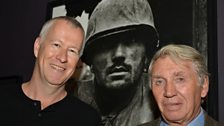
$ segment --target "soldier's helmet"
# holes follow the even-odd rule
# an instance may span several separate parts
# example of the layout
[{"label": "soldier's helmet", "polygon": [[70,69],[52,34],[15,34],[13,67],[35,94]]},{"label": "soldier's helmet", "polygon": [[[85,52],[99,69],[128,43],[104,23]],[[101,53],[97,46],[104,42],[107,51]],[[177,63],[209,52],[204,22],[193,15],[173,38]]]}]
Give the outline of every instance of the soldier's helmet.
[{"label": "soldier's helmet", "polygon": [[[86,41],[85,46],[82,57],[81,58],[86,64],[90,65],[91,64],[91,60],[92,54],[95,52],[92,52],[94,48],[97,48],[97,45],[102,44],[104,45],[108,43],[108,41],[99,41],[107,37],[115,36],[120,35],[126,35],[127,38],[131,37],[126,34],[129,33],[129,32],[137,36],[140,38],[144,39],[144,43],[146,47],[146,52],[151,53],[153,53],[156,48],[158,47],[159,43],[158,34],[154,24],[153,14],[150,6],[147,0],[102,0],[96,7],[93,12],[89,19],[87,31],[86,36]],[[94,51],[100,50],[100,48],[96,49]],[[149,55],[151,54],[146,54]]]}]

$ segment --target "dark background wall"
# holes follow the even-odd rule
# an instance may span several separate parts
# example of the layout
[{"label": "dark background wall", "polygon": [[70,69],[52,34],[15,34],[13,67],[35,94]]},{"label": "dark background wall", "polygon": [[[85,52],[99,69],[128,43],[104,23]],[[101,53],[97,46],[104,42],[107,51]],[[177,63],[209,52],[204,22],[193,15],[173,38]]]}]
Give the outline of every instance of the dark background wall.
[{"label": "dark background wall", "polygon": [[[0,41],[0,77],[5,76],[9,76],[18,75],[22,76],[24,81],[27,81],[31,76],[34,63],[33,46],[36,36],[37,36],[42,25],[46,19],[46,15],[47,3],[54,0],[42,0],[32,1],[28,0],[18,1],[1,0],[0,5],[0,36],[1,34]],[[213,55],[219,60],[217,61],[218,67],[217,76],[218,74],[218,87],[219,95],[218,99],[219,103],[218,107],[219,113],[219,120],[224,122],[224,100],[222,96],[224,96],[224,76],[223,78],[224,72],[224,57],[220,55],[224,53],[224,34],[223,36],[224,30],[224,15],[220,13],[224,11],[224,0],[217,0],[217,8],[215,8],[217,12],[217,30],[215,33],[217,32],[217,55]],[[214,26],[216,28],[216,22]]]},{"label": "dark background wall", "polygon": [[46,9],[47,3],[51,0],[31,0],[33,1],[27,0],[20,1],[14,0],[15,1],[5,0],[1,0],[0,5],[0,35],[1,35],[0,39],[1,43],[0,48],[0,58],[1,56],[0,63],[0,76],[4,76],[19,75],[23,77],[25,81],[31,76],[34,63],[33,45],[35,38],[38,34],[42,24],[44,23],[46,15]]},{"label": "dark background wall", "polygon": [[224,97],[223,99],[224,93],[224,55],[223,57],[224,51],[224,13],[223,15],[224,9],[224,0],[217,0],[217,26],[218,48],[218,81],[219,89],[218,87],[219,97],[219,118],[223,123],[224,121]]}]

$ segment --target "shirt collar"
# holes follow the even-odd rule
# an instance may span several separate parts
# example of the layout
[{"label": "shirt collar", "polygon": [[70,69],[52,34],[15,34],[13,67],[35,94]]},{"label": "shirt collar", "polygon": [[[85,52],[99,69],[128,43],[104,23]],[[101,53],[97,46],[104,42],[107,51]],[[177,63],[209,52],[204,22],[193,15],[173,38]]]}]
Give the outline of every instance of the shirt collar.
[{"label": "shirt collar", "polygon": [[[187,125],[188,126],[204,126],[204,111],[202,107],[201,110],[198,116]],[[160,125],[161,126],[169,126],[162,118]]]},{"label": "shirt collar", "polygon": [[198,116],[187,125],[188,126],[204,126],[204,111],[201,107],[201,111]]}]

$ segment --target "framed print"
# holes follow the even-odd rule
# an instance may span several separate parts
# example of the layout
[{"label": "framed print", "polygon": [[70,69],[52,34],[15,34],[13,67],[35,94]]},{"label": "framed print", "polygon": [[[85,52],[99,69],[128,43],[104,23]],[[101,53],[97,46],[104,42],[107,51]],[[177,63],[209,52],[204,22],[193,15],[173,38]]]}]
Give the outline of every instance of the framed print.
[{"label": "framed print", "polygon": [[[159,44],[162,46],[172,43],[183,44],[189,45],[195,48],[202,53],[206,60],[210,73],[212,74],[210,82],[212,86],[209,91],[209,94],[206,101],[203,106],[210,115],[216,119],[218,119],[218,110],[214,108],[218,108],[218,102],[216,97],[218,97],[217,86],[217,77],[216,79],[217,71],[214,66],[217,63],[213,56],[215,53],[215,46],[214,37],[215,33],[211,31],[217,30],[211,26],[213,21],[211,17],[216,13],[211,12],[214,7],[215,1],[211,0],[170,0],[166,1],[162,0],[146,0],[150,6],[153,14],[152,16],[154,21],[155,28],[158,33],[159,37]],[[89,20],[90,19],[95,8],[102,0],[57,0],[48,3],[47,10],[47,20],[53,17],[64,15],[75,17],[82,24],[84,28],[85,32],[87,32]],[[96,92],[87,89],[94,86],[89,84],[96,80],[93,78],[97,75],[92,72],[92,67],[93,66],[81,63],[80,68],[83,69],[81,73],[81,77],[76,81],[78,89],[77,90],[76,95],[80,95],[79,92],[79,86],[82,87],[82,91],[87,91],[87,93],[82,93],[80,97],[85,97],[91,93]],[[95,51],[103,50],[109,44],[98,44],[99,48],[94,50]],[[95,104],[92,106],[97,107],[96,103],[91,101],[94,98],[85,98],[86,102],[90,104]],[[124,4],[130,4],[127,2],[134,1],[132,0],[128,1]],[[110,39],[104,39],[105,43]],[[104,25],[106,24],[102,23],[100,24]],[[107,115],[105,118],[109,118]]]}]

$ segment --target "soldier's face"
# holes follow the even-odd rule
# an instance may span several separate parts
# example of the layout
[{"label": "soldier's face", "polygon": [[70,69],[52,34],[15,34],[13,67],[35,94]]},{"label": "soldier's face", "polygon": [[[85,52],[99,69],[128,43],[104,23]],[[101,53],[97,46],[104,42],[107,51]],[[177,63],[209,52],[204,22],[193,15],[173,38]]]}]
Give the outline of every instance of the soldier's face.
[{"label": "soldier's face", "polygon": [[92,62],[92,68],[93,72],[95,75],[95,79],[97,83],[98,84],[105,87],[105,88],[114,89],[118,89],[125,88],[134,84],[137,82],[142,74],[144,66],[146,50],[145,49],[144,44],[135,40],[125,40],[123,39],[119,40],[113,39],[112,44],[108,45],[109,42],[102,42],[106,44],[102,44],[101,48],[98,48],[97,53],[94,54]]}]

